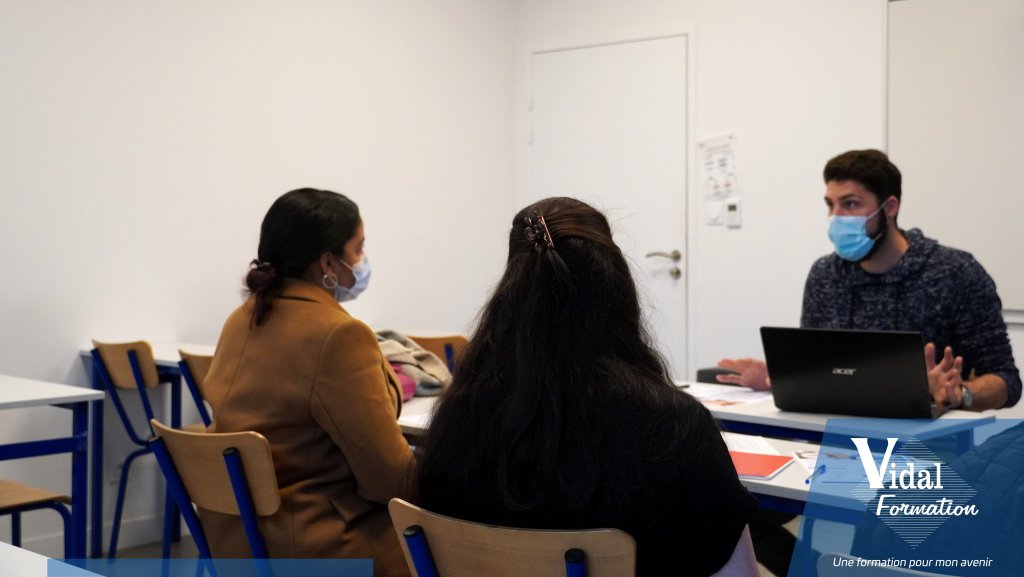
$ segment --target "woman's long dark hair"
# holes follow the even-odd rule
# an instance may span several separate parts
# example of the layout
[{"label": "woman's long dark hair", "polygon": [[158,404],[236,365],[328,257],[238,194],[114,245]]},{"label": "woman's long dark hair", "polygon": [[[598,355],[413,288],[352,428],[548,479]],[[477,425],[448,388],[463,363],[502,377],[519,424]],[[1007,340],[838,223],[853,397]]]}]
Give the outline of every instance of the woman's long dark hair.
[{"label": "woman's long dark hair", "polygon": [[[629,496],[600,494],[606,490],[630,491],[630,481],[609,481],[611,477],[628,476],[645,467],[630,460],[641,459],[638,448],[609,435],[617,420],[643,418],[629,412],[629,407],[649,403],[671,404],[675,392],[661,357],[653,348],[641,314],[640,300],[627,262],[614,240],[606,217],[579,200],[561,197],[542,200],[521,210],[512,221],[506,270],[481,314],[479,324],[464,353],[453,382],[440,401],[419,455],[421,493],[438,494],[444,487],[430,487],[435,481],[461,474],[488,478],[460,479],[458,487],[495,482],[505,507],[516,512],[555,507],[568,511],[585,508],[596,499],[613,500],[612,506],[628,507]],[[548,247],[538,216],[544,218],[553,248]],[[481,471],[473,464],[486,461],[493,470]]]},{"label": "woman's long dark hair", "polygon": [[355,233],[360,221],[358,206],[345,196],[334,192],[309,188],[291,190],[278,198],[269,209],[262,223],[257,259],[253,261],[245,280],[248,291],[254,298],[253,323],[261,325],[273,307],[274,300],[280,296],[286,277],[301,278],[311,264],[327,251],[340,252]]}]

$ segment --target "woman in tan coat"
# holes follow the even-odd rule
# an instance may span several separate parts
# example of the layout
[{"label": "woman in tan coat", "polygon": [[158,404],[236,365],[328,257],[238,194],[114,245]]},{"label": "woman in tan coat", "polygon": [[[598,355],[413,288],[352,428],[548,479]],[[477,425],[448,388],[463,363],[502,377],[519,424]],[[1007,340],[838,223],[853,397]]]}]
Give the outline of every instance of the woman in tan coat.
[{"label": "woman in tan coat", "polygon": [[[369,276],[369,262],[363,253],[364,233],[357,206],[344,196],[328,191],[301,189],[286,193],[273,204],[263,221],[258,256],[245,279],[251,296],[226,321],[205,385],[214,416],[211,432],[258,431],[269,439],[282,499],[281,510],[260,522],[270,557],[321,558],[373,558],[375,576],[404,576],[409,574],[385,506],[391,497],[410,498],[414,457],[396,422],[402,398],[396,376],[382,357],[373,332],[338,305],[365,289]],[[250,556],[239,518],[201,510],[202,520],[215,557]]]}]

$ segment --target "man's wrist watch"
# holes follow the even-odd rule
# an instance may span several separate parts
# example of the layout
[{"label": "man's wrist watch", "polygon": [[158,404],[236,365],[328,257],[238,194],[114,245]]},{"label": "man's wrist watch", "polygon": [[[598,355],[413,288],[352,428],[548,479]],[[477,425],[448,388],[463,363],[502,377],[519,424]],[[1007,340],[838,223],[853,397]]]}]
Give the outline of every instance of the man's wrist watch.
[{"label": "man's wrist watch", "polygon": [[960,406],[960,408],[966,409],[970,409],[973,403],[973,395],[969,388],[964,384],[962,382],[960,386],[962,395]]}]

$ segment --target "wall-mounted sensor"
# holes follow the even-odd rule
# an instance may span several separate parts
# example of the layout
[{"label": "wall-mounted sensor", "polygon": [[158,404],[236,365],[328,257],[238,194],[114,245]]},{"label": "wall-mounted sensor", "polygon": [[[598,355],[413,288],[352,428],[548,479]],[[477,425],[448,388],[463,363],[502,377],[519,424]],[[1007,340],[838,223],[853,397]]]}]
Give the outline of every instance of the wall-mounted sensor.
[{"label": "wall-mounted sensor", "polygon": [[725,223],[728,228],[740,228],[741,224],[741,205],[739,200],[735,199],[730,199],[725,202]]}]

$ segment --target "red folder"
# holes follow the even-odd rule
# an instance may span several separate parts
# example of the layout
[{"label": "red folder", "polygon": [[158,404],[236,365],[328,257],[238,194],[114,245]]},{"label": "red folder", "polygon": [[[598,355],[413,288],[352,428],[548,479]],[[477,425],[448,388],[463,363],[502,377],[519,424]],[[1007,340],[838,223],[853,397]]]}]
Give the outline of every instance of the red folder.
[{"label": "red folder", "polygon": [[731,457],[739,477],[744,478],[768,480],[772,478],[793,461],[793,456],[763,454],[735,451],[729,451]]}]

